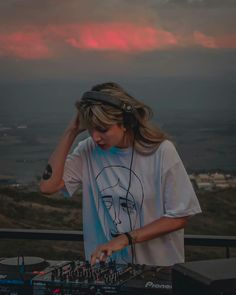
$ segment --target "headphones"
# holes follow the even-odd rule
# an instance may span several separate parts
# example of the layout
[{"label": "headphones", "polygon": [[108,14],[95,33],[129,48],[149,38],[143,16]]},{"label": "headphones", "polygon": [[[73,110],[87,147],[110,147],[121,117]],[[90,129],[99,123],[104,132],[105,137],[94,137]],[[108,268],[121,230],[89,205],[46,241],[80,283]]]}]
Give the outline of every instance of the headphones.
[{"label": "headphones", "polygon": [[138,121],[135,115],[136,111],[133,107],[132,105],[121,102],[121,101],[118,97],[110,95],[106,93],[97,91],[89,91],[87,92],[86,92],[82,95],[81,102],[101,102],[105,104],[109,105],[121,110],[123,113],[123,121],[124,127],[129,128],[136,129],[138,126]]}]

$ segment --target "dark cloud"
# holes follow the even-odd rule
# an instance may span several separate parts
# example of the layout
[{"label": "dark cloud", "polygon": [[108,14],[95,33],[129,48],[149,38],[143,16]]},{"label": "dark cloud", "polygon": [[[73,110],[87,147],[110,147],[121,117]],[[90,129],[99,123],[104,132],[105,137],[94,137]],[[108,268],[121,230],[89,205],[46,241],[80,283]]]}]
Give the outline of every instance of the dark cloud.
[{"label": "dark cloud", "polygon": [[[22,0],[9,0],[7,1],[0,1],[0,18],[1,30],[9,30],[10,27],[34,24],[40,25],[51,24],[94,22],[115,21],[119,22],[126,21],[137,23],[146,23],[161,27],[172,28],[173,30],[184,27],[194,27],[194,25],[200,23],[206,26],[211,22],[217,23],[221,16],[221,23],[224,27],[224,22],[229,22],[229,26],[232,26],[235,18],[236,0],[141,0],[112,0],[99,0],[101,1],[91,0],[82,1],[74,0],[67,1],[63,0],[46,0],[42,1]],[[210,8],[214,8],[211,13]]]},{"label": "dark cloud", "polygon": [[157,5],[160,7],[168,6],[171,7],[171,5],[182,6],[194,8],[192,7],[203,7],[207,8],[226,7],[236,7],[236,1],[234,0],[159,0],[156,1],[149,1],[152,2],[152,3]]},{"label": "dark cloud", "polygon": [[236,1],[234,0],[186,0],[183,2],[186,2],[188,4],[198,6],[204,6],[209,8],[224,7],[228,7],[228,8],[232,7],[236,7]]},{"label": "dark cloud", "polygon": [[[106,14],[101,11],[105,11],[104,6],[107,1],[102,1],[97,8],[95,1],[88,0],[83,2],[75,0],[66,1],[62,0],[33,1],[29,0],[13,0],[9,1],[0,1],[0,23],[6,25],[19,25],[38,24],[49,24],[53,23],[76,22],[82,22],[87,20],[96,19],[104,19],[104,14]],[[109,7],[107,7],[107,8],[109,12]]]}]

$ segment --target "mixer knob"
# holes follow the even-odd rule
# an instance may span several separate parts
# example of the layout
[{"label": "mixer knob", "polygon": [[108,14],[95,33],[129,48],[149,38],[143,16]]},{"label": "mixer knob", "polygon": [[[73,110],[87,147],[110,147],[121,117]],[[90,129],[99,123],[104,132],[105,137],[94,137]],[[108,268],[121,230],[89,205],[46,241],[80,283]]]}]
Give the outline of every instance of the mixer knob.
[{"label": "mixer knob", "polygon": [[110,278],[110,283],[113,284],[114,282],[114,274],[112,274]]},{"label": "mixer knob", "polygon": [[88,278],[91,278],[92,276],[92,271],[90,270],[88,270],[87,275]]},{"label": "mixer knob", "polygon": [[87,269],[83,269],[82,273],[85,278],[87,275]]},{"label": "mixer knob", "polygon": [[117,282],[118,280],[118,275],[117,271],[114,275],[114,282]]},{"label": "mixer knob", "polygon": [[109,277],[106,273],[104,276],[104,280],[105,284],[108,284],[109,282]]},{"label": "mixer knob", "polygon": [[55,279],[55,277],[53,273],[51,275],[51,281],[54,281]]},{"label": "mixer knob", "polygon": [[115,273],[114,276],[114,282],[115,284],[118,280],[118,273]]},{"label": "mixer knob", "polygon": [[75,269],[73,272],[73,273],[75,277],[78,276],[79,271],[77,270],[79,269]]},{"label": "mixer knob", "polygon": [[70,267],[72,271],[74,270],[76,265],[74,261],[73,260],[70,264]]},{"label": "mixer knob", "polygon": [[112,276],[109,281],[110,284],[113,284],[114,282],[114,278]]},{"label": "mixer knob", "polygon": [[62,276],[63,272],[62,268],[61,266],[58,270],[59,277],[60,276]]},{"label": "mixer knob", "polygon": [[77,275],[80,279],[82,276],[82,270],[81,269],[77,272]]}]

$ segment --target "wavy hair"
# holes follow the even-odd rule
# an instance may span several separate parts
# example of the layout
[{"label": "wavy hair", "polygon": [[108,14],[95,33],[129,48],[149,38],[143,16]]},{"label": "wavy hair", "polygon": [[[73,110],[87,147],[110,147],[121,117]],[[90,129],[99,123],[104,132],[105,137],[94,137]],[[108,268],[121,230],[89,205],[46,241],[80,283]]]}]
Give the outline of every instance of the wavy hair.
[{"label": "wavy hair", "polygon": [[[103,92],[113,97],[117,98],[123,103],[127,105],[131,105],[134,110],[135,110],[134,115],[137,122],[137,128],[126,126],[127,130],[127,135],[130,143],[134,142],[134,149],[141,154],[150,154],[156,151],[159,146],[168,136],[156,126],[151,123],[151,120],[153,113],[150,107],[139,101],[130,95],[119,85],[113,82],[106,82],[108,83],[99,84],[92,87],[90,91],[96,91]],[[114,124],[124,124],[124,114],[122,110],[111,105],[101,102],[81,101],[81,100],[75,103],[80,117],[87,128],[96,127],[98,126],[107,127]]]}]

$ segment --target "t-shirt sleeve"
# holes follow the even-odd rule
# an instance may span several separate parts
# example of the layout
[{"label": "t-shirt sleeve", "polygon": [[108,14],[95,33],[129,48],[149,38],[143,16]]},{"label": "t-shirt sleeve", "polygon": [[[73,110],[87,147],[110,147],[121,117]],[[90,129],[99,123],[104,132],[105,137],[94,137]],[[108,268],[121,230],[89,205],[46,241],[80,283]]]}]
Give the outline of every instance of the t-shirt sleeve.
[{"label": "t-shirt sleeve", "polygon": [[181,217],[194,215],[201,212],[201,209],[197,198],[191,182],[184,166],[174,146],[169,144],[165,152],[164,161],[166,161],[166,165],[163,164],[164,169],[164,173],[162,177],[163,190],[164,216],[169,217]]},{"label": "t-shirt sleeve", "polygon": [[76,191],[78,189],[82,182],[82,178],[83,162],[82,157],[79,146],[73,151],[73,153],[68,155],[65,164],[63,176],[63,179],[65,183],[65,188],[69,195],[70,196],[72,196]]}]

